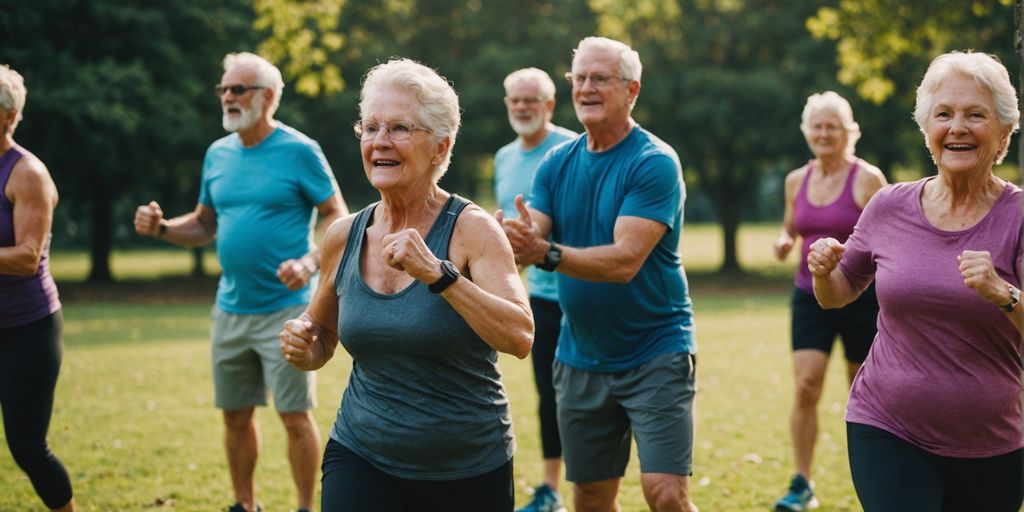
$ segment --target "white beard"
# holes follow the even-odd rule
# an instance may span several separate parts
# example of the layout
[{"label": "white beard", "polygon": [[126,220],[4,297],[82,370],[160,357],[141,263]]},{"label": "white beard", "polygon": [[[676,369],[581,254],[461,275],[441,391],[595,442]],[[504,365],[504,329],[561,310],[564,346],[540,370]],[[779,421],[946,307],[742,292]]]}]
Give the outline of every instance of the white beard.
[{"label": "white beard", "polygon": [[530,121],[521,121],[510,115],[509,120],[511,126],[518,136],[529,137],[534,135],[543,127],[545,122],[542,116],[534,116]]},{"label": "white beard", "polygon": [[[258,122],[262,114],[263,103],[264,99],[262,95],[257,95],[253,100],[249,108],[244,108],[236,104],[223,108],[222,124],[224,129],[229,132],[235,132],[248,129]],[[233,115],[228,113],[229,107],[237,107],[240,111],[240,115]]]}]

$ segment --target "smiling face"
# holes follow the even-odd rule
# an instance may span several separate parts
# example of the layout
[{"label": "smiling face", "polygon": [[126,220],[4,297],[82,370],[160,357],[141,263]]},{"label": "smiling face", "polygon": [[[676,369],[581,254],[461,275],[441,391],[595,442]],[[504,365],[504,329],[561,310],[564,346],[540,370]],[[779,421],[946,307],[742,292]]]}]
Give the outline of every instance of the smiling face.
[{"label": "smiling face", "polygon": [[[222,107],[222,124],[225,130],[231,132],[243,131],[255,126],[264,115],[266,108],[266,94],[269,89],[249,89],[240,95],[236,95],[229,91],[225,91],[220,100]],[[224,73],[220,84],[225,86],[240,85],[252,86],[259,85],[256,71],[248,67],[239,65]]]},{"label": "smiling face", "polygon": [[964,74],[954,73],[945,78],[933,94],[933,100],[925,126],[926,141],[934,161],[940,172],[955,174],[974,172],[989,173],[998,155],[1008,141],[1010,130],[1001,126],[992,95],[972,78]]},{"label": "smiling face", "polygon": [[833,108],[822,108],[815,111],[808,117],[805,136],[809,147],[817,158],[841,157],[845,152],[848,144],[848,134],[839,115]]},{"label": "smiling face", "polygon": [[360,140],[364,170],[371,184],[380,191],[391,190],[397,187],[411,187],[424,186],[434,181],[434,173],[446,155],[447,141],[436,142],[432,134],[424,129],[413,129],[406,140],[394,141],[389,132],[390,127],[398,123],[419,128],[424,127],[418,115],[419,102],[413,94],[397,89],[390,89],[375,93],[365,105],[363,122],[389,128],[377,130],[373,137],[367,137]]},{"label": "smiling face", "polygon": [[[577,117],[588,130],[608,126],[617,126],[627,122],[630,115],[632,101],[639,89],[638,82],[621,80],[620,58],[616,52],[601,47],[589,47],[577,52],[572,64],[572,75],[578,77],[589,77],[582,83],[573,83],[572,96]],[[610,78],[600,85],[591,77],[600,76]]]}]

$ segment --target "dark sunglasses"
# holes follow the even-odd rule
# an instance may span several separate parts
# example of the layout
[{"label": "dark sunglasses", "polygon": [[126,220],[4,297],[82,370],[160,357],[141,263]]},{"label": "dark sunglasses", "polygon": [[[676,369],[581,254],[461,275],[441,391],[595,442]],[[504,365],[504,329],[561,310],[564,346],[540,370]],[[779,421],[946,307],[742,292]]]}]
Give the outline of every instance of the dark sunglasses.
[{"label": "dark sunglasses", "polygon": [[232,86],[221,85],[217,85],[214,87],[214,91],[217,96],[223,96],[229,90],[233,95],[238,96],[245,94],[247,91],[257,89],[264,89],[264,86],[250,86],[237,84]]}]

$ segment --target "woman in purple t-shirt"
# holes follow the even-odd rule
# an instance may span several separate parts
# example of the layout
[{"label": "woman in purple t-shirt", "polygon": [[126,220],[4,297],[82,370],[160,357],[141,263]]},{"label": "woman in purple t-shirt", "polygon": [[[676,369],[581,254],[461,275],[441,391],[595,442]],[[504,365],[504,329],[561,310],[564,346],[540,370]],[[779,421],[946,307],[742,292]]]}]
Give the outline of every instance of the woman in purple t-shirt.
[{"label": "woman in purple t-shirt", "polygon": [[66,469],[48,447],[46,440],[62,353],[62,319],[56,287],[49,271],[48,258],[53,211],[58,199],[56,188],[44,163],[14,142],[13,135],[25,104],[26,92],[21,75],[5,65],[0,65],[0,404],[8,446],[16,463],[28,476],[35,490],[47,507],[54,510],[69,511],[74,509],[71,484]]},{"label": "woman in purple t-shirt", "polygon": [[1023,307],[1018,306],[1021,276],[1021,189],[993,175],[993,165],[1001,163],[1020,118],[1015,90],[1004,66],[986,54],[953,52],[934,59],[918,89],[915,115],[939,175],[883,188],[869,204],[845,245],[830,237],[813,242],[808,260],[815,295],[823,307],[840,307],[854,299],[874,280],[880,307],[878,336],[852,387],[846,415],[851,472],[857,492],[865,511],[949,510],[1019,511],[1024,493],[1024,422],[1021,409],[1021,327]]},{"label": "woman in purple t-shirt", "polygon": [[802,114],[801,129],[815,158],[806,165],[789,172],[785,181],[785,216],[781,232],[774,246],[775,255],[783,261],[800,238],[800,262],[791,301],[791,334],[796,391],[790,422],[796,472],[785,495],[776,504],[776,511],[799,511],[816,506],[817,501],[811,486],[811,464],[817,436],[817,409],[832,348],[838,334],[843,343],[848,377],[851,381],[867,355],[875,335],[878,307],[872,287],[852,304],[837,310],[824,310],[815,301],[806,259],[810,243],[821,237],[831,237],[846,242],[869,199],[886,183],[884,176],[876,167],[855,156],[854,147],[860,136],[859,126],[854,120],[850,103],[835,92],[827,91],[808,98]]}]

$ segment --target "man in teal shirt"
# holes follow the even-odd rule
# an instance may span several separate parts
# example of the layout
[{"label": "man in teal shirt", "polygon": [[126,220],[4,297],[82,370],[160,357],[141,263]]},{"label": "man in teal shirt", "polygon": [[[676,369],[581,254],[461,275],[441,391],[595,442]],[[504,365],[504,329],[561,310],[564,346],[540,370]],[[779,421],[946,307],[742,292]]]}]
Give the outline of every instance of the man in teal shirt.
[{"label": "man in teal shirt", "polygon": [[268,390],[273,393],[276,408],[287,431],[289,459],[298,494],[298,510],[311,510],[321,447],[320,437],[310,409],[315,406],[315,374],[298,371],[282,358],[277,335],[285,321],[302,313],[310,299],[310,282],[320,267],[319,251],[311,236],[318,212],[325,227],[348,212],[330,168],[318,144],[296,130],[273,119],[284,87],[280,71],[266,60],[250,53],[227,54],[224,61],[225,73],[215,91],[221,102],[224,128],[232,134],[214,142],[205,154],[199,202],[195,211],[167,220],[156,201],[137,207],[134,229],[141,235],[158,237],[181,246],[196,247],[217,240],[217,252],[223,270],[212,315],[213,367],[217,407],[222,408],[226,427],[225,443],[236,503],[228,509],[232,512],[260,511],[255,499],[253,479],[259,443],[253,408],[265,404]]},{"label": "man in teal shirt", "polygon": [[[537,168],[549,149],[578,135],[574,132],[554,125],[551,120],[555,103],[555,84],[546,72],[533,67],[516,70],[504,79],[505,103],[508,110],[509,122],[518,137],[500,149],[495,156],[495,198],[501,211],[516,212],[515,199],[517,195],[528,196]],[[558,488],[561,478],[562,451],[558,430],[555,393],[552,383],[552,364],[559,334],[562,313],[559,305],[555,275],[530,266],[526,270],[530,300],[535,323],[535,337],[531,352],[536,386],[538,391],[542,452],[544,460],[544,478],[542,484],[536,487],[531,502],[517,512],[559,512],[565,509]]]},{"label": "man in teal shirt", "polygon": [[560,431],[568,480],[574,482],[575,511],[616,510],[616,496],[629,459],[631,433],[636,440],[644,497],[652,510],[695,512],[689,493],[693,448],[693,404],[696,390],[695,351],[691,303],[679,253],[685,191],[679,159],[674,149],[635,122],[630,115],[640,92],[642,68],[638,53],[623,43],[605,38],[587,37],[575,49],[569,80],[576,113],[587,133],[550,150],[539,167],[531,191],[529,208],[517,198],[519,217],[502,222],[519,262],[557,273],[559,298],[564,315],[553,371]]}]

